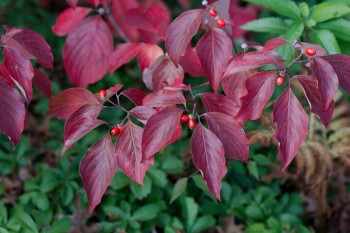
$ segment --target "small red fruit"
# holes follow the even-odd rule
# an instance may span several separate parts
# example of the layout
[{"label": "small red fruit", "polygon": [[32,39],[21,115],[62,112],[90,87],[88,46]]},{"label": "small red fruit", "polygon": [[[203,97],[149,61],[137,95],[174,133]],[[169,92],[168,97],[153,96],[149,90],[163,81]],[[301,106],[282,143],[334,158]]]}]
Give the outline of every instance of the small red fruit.
[{"label": "small red fruit", "polygon": [[188,123],[188,127],[191,129],[195,128],[196,124],[195,120],[193,119],[189,119]]},{"label": "small red fruit", "polygon": [[278,85],[282,85],[284,82],[284,77],[282,76],[278,76],[276,80],[276,84]]},{"label": "small red fruit", "polygon": [[314,56],[316,53],[315,49],[311,48],[307,48],[305,51],[305,54],[309,56]]},{"label": "small red fruit", "polygon": [[225,27],[226,24],[224,20],[220,18],[217,20],[217,25],[222,28]]},{"label": "small red fruit", "polygon": [[116,136],[120,134],[121,132],[121,128],[120,128],[116,126],[117,127],[115,127],[111,130],[111,134],[112,136]]},{"label": "small red fruit", "polygon": [[107,92],[106,94],[106,90],[100,90],[99,92],[99,96],[104,98],[105,96],[106,98]]},{"label": "small red fruit", "polygon": [[184,114],[181,116],[181,121],[180,119],[181,123],[184,123],[188,121],[189,120],[189,116]]},{"label": "small red fruit", "polygon": [[210,8],[209,13],[211,16],[216,17],[218,15],[216,10],[212,8]]}]

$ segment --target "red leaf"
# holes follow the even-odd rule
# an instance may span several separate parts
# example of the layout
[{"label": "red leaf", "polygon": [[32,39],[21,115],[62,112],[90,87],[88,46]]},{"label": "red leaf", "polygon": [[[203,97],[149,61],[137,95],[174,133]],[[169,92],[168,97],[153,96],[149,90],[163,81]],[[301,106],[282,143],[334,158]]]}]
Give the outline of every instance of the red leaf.
[{"label": "red leaf", "polygon": [[76,7],[78,3],[78,0],[66,0],[67,4],[68,4],[72,7]]},{"label": "red leaf", "polygon": [[136,88],[130,88],[125,90],[120,94],[126,97],[131,100],[134,104],[138,106],[143,105],[143,100],[146,95],[145,93],[140,90]]},{"label": "red leaf", "polygon": [[183,95],[183,94],[177,91],[174,91],[162,89],[163,90],[156,91],[152,93],[147,95],[143,100],[143,105],[144,105],[152,107],[159,107],[171,105],[180,104],[186,105],[186,100]]},{"label": "red leaf", "polygon": [[299,81],[303,88],[308,101],[311,108],[311,112],[317,115],[325,126],[326,128],[332,117],[334,109],[334,101],[331,102],[327,110],[323,110],[323,105],[321,100],[321,96],[320,92],[318,88],[318,84],[316,79],[310,76],[302,75],[295,76]]},{"label": "red leaf", "polygon": [[232,55],[232,42],[224,30],[214,28],[209,31],[201,38],[197,44],[196,50],[204,72],[206,75],[214,91],[217,92],[223,72],[229,60]]},{"label": "red leaf", "polygon": [[4,47],[4,66],[7,71],[10,75],[16,82],[26,99],[29,104],[32,98],[32,80],[34,75],[34,71],[32,65],[28,59],[24,55],[21,51],[16,49],[12,47]]},{"label": "red leaf", "polygon": [[265,44],[262,50],[264,52],[270,52],[274,50],[283,45],[288,44],[289,44],[289,42],[282,38],[275,38],[268,40]]},{"label": "red leaf", "polygon": [[47,99],[50,99],[51,97],[52,91],[51,82],[49,78],[46,73],[38,69],[34,69],[33,85],[37,88],[38,91],[43,93]]},{"label": "red leaf", "polygon": [[316,54],[313,56],[326,56],[327,54],[326,52],[320,45],[308,43],[302,42],[300,43],[302,48],[302,49],[307,50],[305,49],[312,48],[315,50]]},{"label": "red leaf", "polygon": [[240,106],[234,100],[227,97],[223,95],[215,93],[201,93],[200,96],[202,100],[202,102],[207,112],[218,112],[223,113],[229,116],[234,117],[238,113]]},{"label": "red leaf", "polygon": [[157,111],[154,109],[150,107],[146,106],[137,106],[129,111],[129,114],[134,117],[140,121],[144,124],[146,124],[149,118],[154,115]]},{"label": "red leaf", "polygon": [[117,84],[113,86],[106,90],[106,95],[105,99],[109,99],[110,98],[114,95],[118,93],[118,91],[124,86],[120,84]]},{"label": "red leaf", "polygon": [[183,13],[174,20],[170,25],[166,34],[165,44],[166,46],[166,50],[171,60],[176,64],[178,64],[181,57],[185,55],[187,46],[188,46],[192,39],[196,34],[200,26],[202,20],[203,12],[202,8],[197,10],[193,10],[187,11]]},{"label": "red leaf", "polygon": [[165,108],[152,116],[148,121],[145,127],[144,132],[142,138],[142,150],[143,160],[150,160],[158,152],[172,139],[175,132],[179,123],[183,110],[178,108]]},{"label": "red leaf", "polygon": [[217,136],[209,130],[205,128],[201,123],[196,128],[192,136],[191,141],[191,152],[193,156],[193,161],[196,168],[200,170],[208,188],[215,197],[220,201],[221,180],[225,175],[227,171],[224,154],[225,154],[224,148],[221,142]]},{"label": "red leaf", "polygon": [[322,109],[327,110],[329,105],[332,101],[338,90],[338,85],[339,83],[338,78],[336,72],[333,68],[328,62],[323,59],[319,57],[316,57],[311,60],[310,65],[311,68],[314,76],[317,80],[318,82],[318,86],[321,96],[321,101],[323,104]]},{"label": "red leaf", "polygon": [[189,45],[186,50],[186,51],[185,55],[181,57],[179,62],[180,64],[183,68],[186,73],[193,77],[198,77],[203,75],[203,71],[200,60],[199,59],[196,50],[196,48],[192,48],[192,47],[193,46]]},{"label": "red leaf", "polygon": [[114,153],[114,147],[109,133],[108,133],[88,150],[84,156],[80,164],[80,176],[82,177],[84,189],[88,198],[89,204],[89,212],[92,212],[95,208],[101,201],[102,197],[107,189],[110,183],[114,176],[117,169],[117,164]]},{"label": "red leaf", "polygon": [[89,3],[95,7],[96,7],[101,4],[108,3],[106,2],[111,2],[111,0],[87,0]]},{"label": "red leaf", "polygon": [[155,67],[152,73],[152,86],[154,90],[158,90],[163,88],[166,87],[173,86],[183,82],[184,76],[184,72],[181,66],[176,67],[172,61],[166,57],[159,65]]},{"label": "red leaf", "polygon": [[279,151],[282,157],[282,169],[285,170],[294,158],[297,153],[307,134],[308,122],[307,116],[300,103],[293,93],[289,86],[279,98],[275,104],[273,112],[273,120],[277,125],[276,131],[273,136],[280,144]]},{"label": "red leaf", "polygon": [[337,55],[332,55],[321,57],[326,61],[332,66],[336,73],[338,77],[340,86],[347,92],[350,93],[350,81],[349,77],[350,69],[350,56],[343,54],[335,54]]},{"label": "red leaf", "polygon": [[5,80],[0,72],[0,94],[1,92],[0,99],[0,131],[8,136],[11,142],[15,145],[19,142],[25,125],[26,111],[26,107],[21,96],[18,91]]},{"label": "red leaf", "polygon": [[182,134],[182,126],[181,122],[179,122],[177,127],[174,133],[170,139],[164,146],[160,151],[160,153],[163,153],[164,150],[167,146],[172,144],[181,138]]},{"label": "red leaf", "polygon": [[7,28],[7,32],[1,39],[4,46],[8,48],[12,48],[19,51],[23,54],[25,58],[30,59],[36,59],[39,63],[41,65],[46,68],[53,68],[53,60],[54,62],[53,55],[51,49],[49,45],[41,35],[33,31],[27,29]]},{"label": "red leaf", "polygon": [[143,185],[143,180],[146,172],[150,166],[154,164],[154,159],[152,158],[149,160],[142,161],[141,138],[142,140],[143,129],[130,121],[124,126],[121,134],[118,139],[116,145],[115,154],[117,162],[117,165],[121,171],[123,171],[126,175],[139,184]]},{"label": "red leaf", "polygon": [[56,21],[56,23],[52,28],[53,32],[58,36],[64,36],[69,33],[73,31],[86,16],[90,13],[92,9],[91,8],[81,7],[76,7],[74,8],[68,8],[61,13],[58,17]]},{"label": "red leaf", "polygon": [[95,114],[100,111],[92,110],[90,110],[94,108],[93,107],[89,105],[82,107],[68,118],[65,124],[65,130],[64,145],[61,152],[61,156],[62,154],[63,156],[67,149],[68,149],[72,146],[79,140],[88,133],[95,128],[105,123],[104,121],[96,119],[96,115],[92,115],[90,114]]},{"label": "red leaf", "polygon": [[74,31],[69,34],[64,47],[63,54],[64,65],[68,75],[74,84],[79,87],[85,87],[89,84],[91,84],[103,78],[108,68],[108,59],[113,50],[113,43],[114,45],[112,34],[108,26],[100,16],[96,15],[97,16],[92,16],[85,19],[76,27]]},{"label": "red leaf", "polygon": [[101,104],[94,94],[85,89],[81,88],[72,88],[63,91],[55,95],[51,100],[49,104],[50,110],[50,114],[55,116],[60,119],[65,119],[69,118],[72,114],[80,108],[85,105],[91,105],[97,108],[101,108]]},{"label": "red leaf", "polygon": [[138,55],[141,50],[143,44],[139,43],[134,43],[130,42],[132,43],[123,43],[118,45],[114,51],[109,57],[109,71],[112,73],[123,65],[129,62],[135,57]]},{"label": "red leaf", "polygon": [[262,112],[266,103],[271,97],[274,91],[276,76],[275,71],[263,71],[254,74],[249,77],[246,82],[246,86],[247,88],[248,94],[241,98],[242,106],[235,119],[240,122],[244,121],[255,120],[261,117]]},{"label": "red leaf", "polygon": [[149,68],[156,59],[161,56],[164,55],[163,49],[157,45],[155,44],[143,44],[137,60],[138,62],[138,64],[142,72],[147,68]]},{"label": "red leaf", "polygon": [[209,129],[211,131],[219,138],[223,145],[225,152],[225,157],[228,159],[240,160],[244,162],[248,162],[248,158],[249,144],[248,139],[241,125],[237,122],[231,117],[225,114],[218,112],[210,112],[205,114]]},{"label": "red leaf", "polygon": [[251,75],[257,71],[255,70],[246,70],[248,71],[244,71],[232,74],[223,78],[222,81],[222,86],[224,91],[227,96],[231,98],[237,102],[241,103],[240,99],[244,96],[248,94],[248,92],[246,86],[246,81],[250,75]]}]

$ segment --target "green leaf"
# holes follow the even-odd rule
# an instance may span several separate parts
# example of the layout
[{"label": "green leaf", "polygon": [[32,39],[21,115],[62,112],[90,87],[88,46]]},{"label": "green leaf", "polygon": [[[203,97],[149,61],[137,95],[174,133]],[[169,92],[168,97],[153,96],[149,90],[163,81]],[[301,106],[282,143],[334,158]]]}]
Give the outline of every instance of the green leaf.
[{"label": "green leaf", "polygon": [[188,178],[184,178],[180,179],[176,182],[172,191],[170,203],[171,203],[179,197],[186,189],[188,181]]},{"label": "green leaf", "polygon": [[184,168],[184,165],[182,160],[174,156],[170,156],[168,157],[167,157],[165,161],[164,161],[162,165],[162,169],[164,172],[174,174],[182,172]]},{"label": "green leaf", "polygon": [[326,50],[328,54],[337,54],[341,53],[337,40],[331,32],[327,30],[317,30],[312,34],[312,38],[313,42],[319,44]]},{"label": "green leaf", "polygon": [[165,233],[176,233],[176,231],[169,227],[166,227],[165,229]]},{"label": "green leaf", "polygon": [[260,220],[265,218],[265,216],[262,209],[258,206],[256,204],[252,204],[248,206],[245,211],[247,216],[250,218],[251,218],[255,219]]},{"label": "green leaf", "polygon": [[50,229],[47,233],[64,233],[69,232],[69,231],[71,227],[71,222],[70,218],[66,217],[64,217],[59,220],[54,222],[54,223]]},{"label": "green leaf", "polygon": [[0,233],[9,233],[7,229],[0,227]]},{"label": "green leaf", "polygon": [[350,41],[350,21],[343,19],[337,19],[328,22],[322,23],[318,25],[318,28],[322,29],[326,29],[331,31],[336,37],[342,40],[349,41]]},{"label": "green leaf", "polygon": [[292,18],[299,18],[300,16],[300,11],[297,5],[293,1],[289,0],[244,0],[248,2],[257,4],[272,10],[279,14]]},{"label": "green leaf", "polygon": [[160,207],[156,204],[147,204],[149,205],[145,205],[138,209],[134,212],[130,219],[134,221],[148,221],[156,218],[158,214],[160,211]]},{"label": "green leaf", "polygon": [[32,232],[37,233],[38,231],[37,227],[31,216],[26,213],[22,212],[17,212],[16,217],[17,222],[24,228],[29,231]]},{"label": "green leaf", "polygon": [[138,184],[137,183],[132,181],[131,186],[131,190],[134,196],[139,200],[141,200],[148,196],[151,192],[152,186],[152,180],[146,175],[144,179],[144,186],[142,186]]},{"label": "green leaf", "polygon": [[249,161],[247,165],[248,170],[251,175],[257,180],[259,180],[259,174],[257,164],[255,161]]},{"label": "green leaf", "polygon": [[[281,37],[292,43],[295,40],[299,40],[304,31],[304,22],[301,20],[295,20],[289,27],[287,31],[283,34],[282,33]],[[293,59],[293,51],[290,46],[283,46],[277,50],[281,56],[285,59],[287,63],[291,62]]]},{"label": "green leaf", "polygon": [[338,3],[328,2],[324,2],[317,5],[316,6],[313,11],[313,19],[317,22],[323,22],[331,19],[338,18],[342,16],[350,13],[350,7],[344,4]]},{"label": "green leaf", "polygon": [[194,200],[193,198],[186,197],[183,202],[182,204],[182,208],[184,213],[185,219],[186,228],[187,232],[189,232],[193,225],[197,217],[198,211],[198,205]]},{"label": "green leaf", "polygon": [[241,28],[248,31],[261,32],[267,32],[276,33],[280,34],[285,32],[288,28],[286,23],[285,23],[283,19],[276,17],[267,17],[269,18],[264,18],[255,20],[247,23],[247,24],[241,26]]},{"label": "green leaf", "polygon": [[164,188],[167,184],[168,180],[167,181],[166,174],[161,170],[152,168],[148,170],[148,174],[152,180],[154,184],[160,187]]},{"label": "green leaf", "polygon": [[33,201],[38,208],[39,209],[45,211],[49,208],[49,200],[47,196],[45,195],[47,194],[42,193],[38,193],[35,198],[32,198]]},{"label": "green leaf", "polygon": [[207,216],[203,216],[196,220],[196,221],[191,230],[191,232],[195,233],[200,232],[202,232],[208,228],[214,225],[215,223],[215,219],[214,217],[210,215],[205,215]]},{"label": "green leaf", "polygon": [[303,2],[299,4],[299,8],[302,16],[306,18],[309,16],[310,12],[310,10],[308,4],[305,2]]},{"label": "green leaf", "polygon": [[210,197],[215,201],[216,201],[216,198],[212,195],[203,179],[204,178],[200,175],[196,175],[192,177],[193,180],[196,186],[202,190],[206,195]]}]

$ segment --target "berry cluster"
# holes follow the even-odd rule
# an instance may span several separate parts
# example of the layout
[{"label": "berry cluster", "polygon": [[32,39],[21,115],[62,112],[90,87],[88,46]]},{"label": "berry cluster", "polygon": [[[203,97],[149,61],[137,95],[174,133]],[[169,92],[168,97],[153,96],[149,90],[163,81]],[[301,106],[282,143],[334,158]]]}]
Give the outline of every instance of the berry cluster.
[{"label": "berry cluster", "polygon": [[[217,12],[214,8],[210,8],[209,11],[210,16],[215,17],[216,22],[217,20],[217,24],[220,28],[224,28],[226,25],[225,19],[224,21],[222,18],[221,19]],[[206,1],[202,1],[202,5],[207,6],[208,4],[208,2]]]},{"label": "berry cluster", "polygon": [[190,129],[194,129],[196,125],[196,124],[195,120],[194,120],[192,115],[187,115],[183,114],[181,117],[180,121],[182,122],[180,123],[184,123],[188,122],[188,126]]}]

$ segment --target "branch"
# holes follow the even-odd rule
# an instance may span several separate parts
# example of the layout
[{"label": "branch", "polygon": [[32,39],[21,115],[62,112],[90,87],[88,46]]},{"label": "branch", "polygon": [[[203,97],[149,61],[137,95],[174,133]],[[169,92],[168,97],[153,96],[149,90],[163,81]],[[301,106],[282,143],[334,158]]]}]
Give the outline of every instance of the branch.
[{"label": "branch", "polygon": [[122,31],[111,13],[111,10],[108,4],[109,3],[105,3],[103,9],[105,10],[105,14],[107,18],[111,24],[114,29],[122,39],[126,42],[130,42],[130,40],[123,31]]}]

